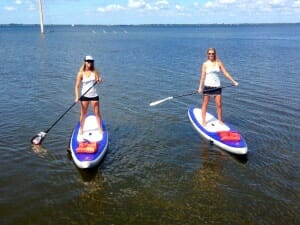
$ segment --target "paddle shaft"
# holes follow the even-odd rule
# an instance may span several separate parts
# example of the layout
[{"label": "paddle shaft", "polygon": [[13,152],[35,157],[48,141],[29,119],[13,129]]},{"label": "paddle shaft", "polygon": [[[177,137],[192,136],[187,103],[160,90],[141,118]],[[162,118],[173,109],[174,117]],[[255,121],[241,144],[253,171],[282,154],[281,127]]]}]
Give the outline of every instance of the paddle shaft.
[{"label": "paddle shaft", "polygon": [[179,95],[171,97],[174,98],[178,98],[186,96],[193,95],[198,93],[198,91],[193,91],[193,92]]},{"label": "paddle shaft", "polygon": [[[175,96],[172,97],[172,99],[186,96],[193,95],[198,93],[198,91],[192,91],[194,92],[179,95]],[[229,87],[236,86],[232,84],[231,85],[223,86],[211,89],[208,91],[213,91],[218,89],[221,88],[221,89]],[[203,92],[202,93],[203,95]]]},{"label": "paddle shaft", "polygon": [[[193,95],[198,93],[198,91],[192,91],[194,92],[179,95],[171,97],[173,98],[177,98],[186,96]],[[219,89],[220,88],[224,89],[223,88],[231,87],[232,86],[236,86],[234,85],[226,85],[228,86],[223,86],[208,90],[211,91],[213,91]]]},{"label": "paddle shaft", "polygon": [[[148,105],[153,106],[154,106],[162,103],[166,101],[171,100],[175,98],[178,98],[186,96],[193,95],[198,93],[198,91],[194,91],[189,93],[173,96],[172,96],[156,101],[153,102]],[[222,86],[224,87],[219,87],[212,89],[209,90],[212,91],[216,90],[220,88],[225,88],[234,86],[236,85],[231,84],[233,85]],[[203,95],[203,92],[202,93]]]},{"label": "paddle shaft", "polygon": [[[222,89],[225,88],[235,86],[234,84],[230,84],[232,85],[223,86],[211,89],[207,90],[210,91],[214,91],[220,88]],[[202,93],[203,95],[203,90]]]},{"label": "paddle shaft", "polygon": [[[44,132],[47,133],[61,120],[64,116],[66,114],[75,106],[77,102],[74,102],[59,118],[53,123],[51,127],[50,127]],[[97,80],[90,88],[81,95],[79,99],[80,99],[91,90],[91,88],[95,86],[97,84]]]}]

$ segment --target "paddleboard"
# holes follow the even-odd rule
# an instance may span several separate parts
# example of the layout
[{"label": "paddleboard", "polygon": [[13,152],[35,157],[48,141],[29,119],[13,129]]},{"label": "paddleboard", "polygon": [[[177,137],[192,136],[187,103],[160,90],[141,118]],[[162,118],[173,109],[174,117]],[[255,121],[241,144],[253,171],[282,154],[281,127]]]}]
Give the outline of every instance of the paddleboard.
[{"label": "paddleboard", "polygon": [[191,123],[196,130],[202,137],[211,142],[217,146],[231,153],[236,154],[242,155],[246,154],[248,150],[247,145],[245,140],[239,132],[230,125],[226,123],[220,125],[216,117],[211,114],[207,112],[206,115],[206,121],[207,125],[204,127],[201,125],[202,121],[202,112],[200,108],[190,107],[188,110],[188,115]]},{"label": "paddleboard", "polygon": [[102,125],[104,132],[102,135],[99,133],[99,129],[97,123],[96,116],[90,113],[86,118],[83,129],[83,133],[79,135],[80,122],[77,123],[72,133],[70,141],[70,151],[74,162],[76,166],[83,169],[90,168],[97,166],[101,161],[105,155],[108,145],[108,134],[107,130],[103,121],[102,120]]}]

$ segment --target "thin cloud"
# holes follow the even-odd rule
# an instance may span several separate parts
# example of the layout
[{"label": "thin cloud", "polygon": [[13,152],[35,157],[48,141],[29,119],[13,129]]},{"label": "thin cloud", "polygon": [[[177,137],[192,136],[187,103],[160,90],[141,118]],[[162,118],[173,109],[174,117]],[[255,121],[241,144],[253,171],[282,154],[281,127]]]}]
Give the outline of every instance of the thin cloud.
[{"label": "thin cloud", "polygon": [[128,8],[137,9],[141,9],[146,8],[147,4],[144,0],[129,0],[128,3]]},{"label": "thin cloud", "polygon": [[238,1],[234,0],[217,0],[215,1],[209,1],[204,4],[205,7],[208,8],[215,8],[226,7],[226,6],[235,4]]},{"label": "thin cloud", "polygon": [[117,4],[111,4],[106,6],[102,6],[97,8],[97,11],[102,13],[115,11],[126,10],[137,10],[156,11],[169,9],[169,2],[166,0],[159,0],[152,3],[151,4],[143,0],[129,0],[126,6],[124,6]]},{"label": "thin cloud", "polygon": [[298,8],[300,9],[300,0],[298,0],[293,3],[293,7]]},{"label": "thin cloud", "polygon": [[17,9],[15,7],[11,6],[7,6],[3,8],[5,9],[3,10],[10,11],[14,11]]},{"label": "thin cloud", "polygon": [[112,5],[108,5],[104,7],[98,7],[97,10],[99,12],[105,13],[106,12],[119,11],[124,9],[125,8],[120,5],[116,4],[110,4]]},{"label": "thin cloud", "polygon": [[174,6],[176,7],[175,8],[176,10],[181,12],[185,10],[185,7],[178,4]]},{"label": "thin cloud", "polygon": [[157,1],[153,4],[160,9],[167,9],[169,6],[169,2],[165,0],[159,0],[161,1]]},{"label": "thin cloud", "polygon": [[[260,11],[261,12],[274,12],[280,13],[289,11],[291,12],[296,11],[300,6],[300,0],[295,1],[289,0],[257,0],[259,1],[242,0],[236,1],[238,0],[215,0],[211,1],[207,1],[203,3],[203,7],[206,9],[216,9],[221,10],[221,9],[229,11],[232,13],[236,13],[245,11],[250,12],[256,13]],[[200,9],[202,6],[200,3],[196,2],[192,5]]]},{"label": "thin cloud", "polygon": [[28,11],[35,11],[37,9],[36,5],[35,5],[31,3],[27,8]]}]

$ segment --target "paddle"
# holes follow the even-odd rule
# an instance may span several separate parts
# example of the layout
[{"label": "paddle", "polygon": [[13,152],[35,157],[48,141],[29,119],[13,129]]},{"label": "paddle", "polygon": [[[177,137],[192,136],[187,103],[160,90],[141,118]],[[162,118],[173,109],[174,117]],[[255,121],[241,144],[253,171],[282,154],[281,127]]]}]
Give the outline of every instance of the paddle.
[{"label": "paddle", "polygon": [[[46,131],[42,131],[37,134],[31,139],[31,143],[36,145],[40,145],[42,141],[43,141],[46,136],[47,133],[61,120],[64,116],[68,112],[75,106],[77,102],[75,102],[58,118]],[[80,99],[93,87],[97,84],[97,80],[96,82],[94,82],[92,86],[86,91],[81,95],[79,99]]]},{"label": "paddle", "polygon": [[193,95],[198,93],[198,91],[192,91],[194,92],[179,95],[173,96],[168,97],[160,100],[155,101],[150,103],[149,106],[154,106],[162,103],[166,101],[171,100],[175,98],[178,98],[186,96]]},{"label": "paddle", "polygon": [[[180,95],[172,96],[159,100],[155,101],[150,103],[149,106],[155,106],[169,100],[171,100],[175,98],[178,98],[186,96],[193,95],[198,93],[198,91],[193,91],[193,92],[185,94]],[[221,87],[222,89],[225,88],[235,86],[234,84],[230,85]],[[209,90],[212,91],[219,89],[219,86],[218,88],[212,89]]]}]

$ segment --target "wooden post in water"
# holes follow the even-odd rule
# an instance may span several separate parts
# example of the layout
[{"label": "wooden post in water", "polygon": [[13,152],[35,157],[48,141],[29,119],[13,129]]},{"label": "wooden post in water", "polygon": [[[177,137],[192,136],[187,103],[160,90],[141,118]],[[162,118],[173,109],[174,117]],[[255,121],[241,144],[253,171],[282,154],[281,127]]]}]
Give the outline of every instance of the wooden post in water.
[{"label": "wooden post in water", "polygon": [[38,0],[39,2],[39,7],[40,21],[41,32],[43,35],[44,31],[44,26],[43,17],[43,13],[42,0]]}]

